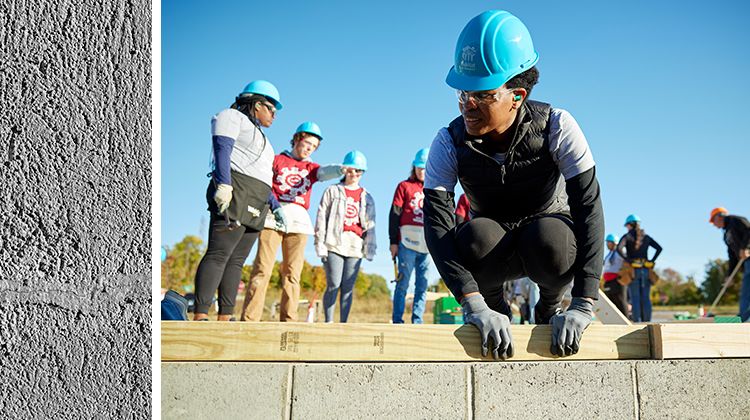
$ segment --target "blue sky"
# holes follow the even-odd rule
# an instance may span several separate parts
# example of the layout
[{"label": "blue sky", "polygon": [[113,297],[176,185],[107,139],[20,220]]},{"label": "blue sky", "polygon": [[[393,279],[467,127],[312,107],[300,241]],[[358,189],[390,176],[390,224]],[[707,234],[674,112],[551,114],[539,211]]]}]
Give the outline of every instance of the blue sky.
[{"label": "blue sky", "polygon": [[[162,121],[161,152],[162,196],[161,243],[170,247],[188,234],[206,236],[207,214],[205,200],[210,149],[210,117],[228,106],[248,81],[267,79],[279,88],[284,107],[267,133],[277,154],[286,148],[296,125],[309,119],[318,123],[326,137],[312,158],[319,163],[340,162],[346,152],[356,148],[366,153],[370,168],[361,181],[377,201],[379,256],[363,265],[364,271],[378,273],[389,279],[393,272],[388,249],[387,216],[395,186],[407,176],[416,150],[429,146],[437,131],[459,114],[454,92],[444,82],[461,28],[474,16],[488,9],[507,9],[527,24],[539,55],[540,81],[530,97],[570,111],[584,131],[596,160],[608,233],[622,234],[624,217],[635,212],[643,219],[643,228],[665,248],[657,267],[669,267],[702,280],[704,264],[711,258],[727,258],[720,231],[706,223],[710,209],[720,205],[737,214],[750,216],[745,161],[750,157],[745,113],[750,92],[750,6],[743,1],[687,2],[672,1],[488,2],[424,1],[332,2],[163,1],[162,6]],[[309,262],[318,263],[310,239],[305,253]],[[317,184],[312,193],[316,204],[327,184]],[[431,280],[439,278],[433,268]]]}]

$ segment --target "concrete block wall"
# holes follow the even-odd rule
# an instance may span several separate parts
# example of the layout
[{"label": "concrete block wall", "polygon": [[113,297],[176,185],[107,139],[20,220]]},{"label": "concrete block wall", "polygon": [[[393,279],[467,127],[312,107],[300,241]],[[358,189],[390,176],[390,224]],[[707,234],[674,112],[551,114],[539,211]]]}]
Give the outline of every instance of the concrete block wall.
[{"label": "concrete block wall", "polygon": [[[242,363],[162,363],[162,419],[201,419],[209,417],[227,419],[360,419],[364,418],[465,419],[527,418],[679,419],[750,418],[750,359],[723,359],[719,360],[471,363],[459,364],[430,363],[336,364]],[[201,391],[195,394],[196,384]]]},{"label": "concrete block wall", "polygon": [[151,2],[142,0],[118,0],[86,2],[65,0],[5,0],[0,5],[0,221],[0,418],[150,418],[151,404],[151,259]]}]

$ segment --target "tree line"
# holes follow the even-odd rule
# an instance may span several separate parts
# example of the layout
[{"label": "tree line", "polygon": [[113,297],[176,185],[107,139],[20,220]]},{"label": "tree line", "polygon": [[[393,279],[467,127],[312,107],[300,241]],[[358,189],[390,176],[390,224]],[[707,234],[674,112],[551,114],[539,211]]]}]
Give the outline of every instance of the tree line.
[{"label": "tree line", "polygon": [[[709,260],[705,267],[704,278],[699,287],[697,279],[692,276],[684,277],[678,272],[670,268],[657,271],[659,279],[652,288],[651,294],[652,302],[663,305],[711,304],[723,286],[726,277],[730,274],[733,267],[729,267],[728,261],[720,259]],[[735,277],[719,303],[723,305],[730,305],[737,304],[739,300],[739,295],[742,278],[741,270]]]}]

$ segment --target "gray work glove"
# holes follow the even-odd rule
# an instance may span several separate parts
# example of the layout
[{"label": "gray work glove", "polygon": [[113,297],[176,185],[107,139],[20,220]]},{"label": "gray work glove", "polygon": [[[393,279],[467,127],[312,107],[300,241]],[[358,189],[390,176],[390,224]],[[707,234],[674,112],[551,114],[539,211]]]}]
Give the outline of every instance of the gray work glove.
[{"label": "gray work glove", "polygon": [[283,207],[278,207],[277,209],[273,210],[273,214],[275,223],[275,229],[282,232],[287,233],[287,222],[284,214]]},{"label": "gray work glove", "polygon": [[550,320],[552,327],[551,353],[554,355],[565,356],[576,354],[578,352],[582,335],[591,322],[593,314],[593,304],[587,300],[579,297],[574,297],[568,309],[564,312],[553,316]]},{"label": "gray work glove", "polygon": [[218,184],[214,196],[214,200],[217,205],[219,214],[224,213],[229,206],[232,199],[232,195],[233,187],[227,184]]},{"label": "gray work glove", "polygon": [[482,357],[487,356],[489,347],[489,338],[492,338],[493,342],[492,354],[494,359],[502,358],[504,360],[509,357],[513,356],[512,336],[510,330],[510,319],[505,315],[497,312],[490,309],[481,295],[473,295],[468,297],[464,297],[461,303],[464,313],[466,323],[474,325],[479,329],[482,345]]}]

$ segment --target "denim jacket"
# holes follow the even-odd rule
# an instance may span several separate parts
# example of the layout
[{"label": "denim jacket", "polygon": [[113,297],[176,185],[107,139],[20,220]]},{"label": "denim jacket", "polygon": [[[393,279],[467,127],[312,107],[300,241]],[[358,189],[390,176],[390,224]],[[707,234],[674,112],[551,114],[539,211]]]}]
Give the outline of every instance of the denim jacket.
[{"label": "denim jacket", "polygon": [[[328,187],[325,191],[318,207],[315,230],[314,240],[316,252],[319,257],[328,256],[328,247],[340,246],[343,232],[346,207],[346,193],[342,183]],[[375,219],[375,204],[371,195],[363,188],[360,203],[360,222],[363,228],[363,253],[366,259],[371,260],[375,257],[376,250]]]}]

